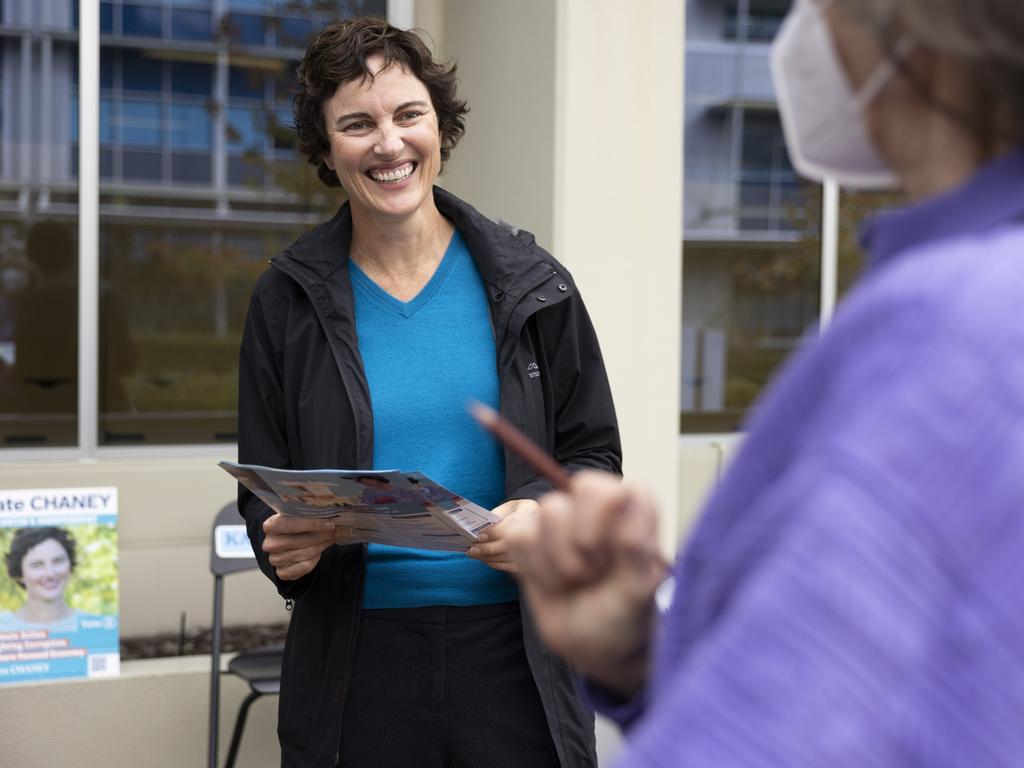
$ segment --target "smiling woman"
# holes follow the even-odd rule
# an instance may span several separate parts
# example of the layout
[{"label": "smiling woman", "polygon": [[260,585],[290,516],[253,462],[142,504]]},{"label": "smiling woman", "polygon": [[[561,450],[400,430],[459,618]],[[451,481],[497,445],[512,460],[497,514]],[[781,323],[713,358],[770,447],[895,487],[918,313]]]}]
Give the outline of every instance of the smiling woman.
[{"label": "smiling woman", "polygon": [[0,629],[15,629],[44,628],[60,631],[77,629],[79,613],[66,604],[65,593],[69,579],[76,564],[76,548],[74,539],[65,529],[57,527],[21,528],[14,533],[6,559],[6,566],[9,577],[25,591],[25,603],[13,612],[0,613]]},{"label": "smiling woman", "polygon": [[[239,459],[271,467],[416,470],[504,518],[465,554],[360,544],[329,521],[283,517],[241,488],[238,502],[263,571],[294,606],[282,673],[279,730],[284,766],[486,765],[585,768],[595,765],[593,719],[579,698],[570,669],[541,645],[522,606],[507,549],[507,534],[529,519],[549,484],[513,455],[505,455],[464,410],[470,399],[494,406],[571,472],[587,466],[620,471],[620,446],[608,382],[592,325],[570,275],[526,233],[494,222],[434,184],[464,130],[465,103],[456,96],[455,65],[436,62],[419,37],[369,17],[330,26],[313,39],[301,64],[294,110],[299,145],[325,185],[344,188],[348,200],[335,215],[274,258],[254,291],[242,344],[239,395]],[[402,722],[401,729],[380,727],[382,722]]]}]

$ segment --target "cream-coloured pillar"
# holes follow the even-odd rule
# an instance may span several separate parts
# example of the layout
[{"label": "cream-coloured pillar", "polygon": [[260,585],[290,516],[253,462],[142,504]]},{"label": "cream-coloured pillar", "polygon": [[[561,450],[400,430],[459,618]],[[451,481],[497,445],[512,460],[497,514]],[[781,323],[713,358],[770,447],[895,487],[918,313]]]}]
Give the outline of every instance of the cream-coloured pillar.
[{"label": "cream-coloured pillar", "polygon": [[678,0],[558,0],[555,120],[554,241],[556,255],[572,270],[584,294],[600,336],[615,395],[624,444],[626,476],[652,485],[663,508],[662,538],[667,548],[674,548],[678,532],[678,382],[681,317],[681,252],[683,42],[684,4]]},{"label": "cream-coloured pillar", "polygon": [[554,211],[553,197],[555,78],[555,32],[556,4],[548,0],[447,0],[439,13],[436,0],[421,1],[417,8],[417,22],[435,42],[442,57],[457,60],[460,95],[468,101],[467,130],[439,182],[489,216],[501,219],[532,232],[544,247],[551,249]]},{"label": "cream-coloured pillar", "polygon": [[653,486],[664,511],[663,539],[668,549],[674,547],[678,533],[678,389],[681,283],[683,4],[677,0],[443,0],[418,0],[416,22],[437,42],[440,55],[457,60],[461,93],[470,103],[467,134],[454,154],[441,183],[485,212],[529,230],[574,273],[598,329],[614,392],[624,439],[626,475]]}]

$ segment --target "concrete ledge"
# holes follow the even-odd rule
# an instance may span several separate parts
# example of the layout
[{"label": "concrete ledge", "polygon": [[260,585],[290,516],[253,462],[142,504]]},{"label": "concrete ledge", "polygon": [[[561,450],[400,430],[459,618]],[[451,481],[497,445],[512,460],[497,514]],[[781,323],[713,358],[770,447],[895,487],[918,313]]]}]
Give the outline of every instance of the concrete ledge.
[{"label": "concrete ledge", "polygon": [[[0,688],[0,740],[3,766],[101,768],[120,766],[145,766],[149,768],[176,768],[206,765],[210,656],[191,656],[124,662],[119,678],[14,684]],[[276,732],[278,697],[263,697],[251,706],[237,764],[249,768],[276,768],[280,763]],[[220,757],[224,759],[238,707],[249,689],[233,676],[223,676],[221,690]]]}]

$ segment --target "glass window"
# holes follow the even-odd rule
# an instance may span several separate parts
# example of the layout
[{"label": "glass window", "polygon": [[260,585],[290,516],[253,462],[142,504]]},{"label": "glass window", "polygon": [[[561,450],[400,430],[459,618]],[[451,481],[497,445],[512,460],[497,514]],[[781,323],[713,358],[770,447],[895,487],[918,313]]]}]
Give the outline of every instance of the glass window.
[{"label": "glass window", "polygon": [[114,86],[114,55],[103,55],[100,61],[100,88],[103,90],[111,90]]},{"label": "glass window", "polygon": [[115,141],[114,120],[114,104],[112,99],[103,97],[100,101],[99,125],[100,139],[101,144],[110,144]]},{"label": "glass window", "polygon": [[262,71],[237,67],[230,67],[229,72],[229,95],[232,99],[241,98],[248,98],[263,99],[266,77]]},{"label": "glass window", "polygon": [[152,92],[160,92],[163,88],[163,62],[142,53],[132,50],[124,50],[120,57],[123,89],[127,91]]},{"label": "glass window", "polygon": [[304,48],[310,40],[314,31],[314,26],[312,21],[308,19],[292,18],[281,18],[278,23],[277,41],[278,45]]},{"label": "glass window", "polygon": [[266,133],[262,110],[252,108],[232,107],[228,109],[227,134],[229,146],[233,149],[238,149],[254,151],[262,151],[266,142]]},{"label": "glass window", "polygon": [[232,13],[227,16],[227,28],[229,37],[233,42],[248,45],[262,46],[266,44],[266,22],[264,17],[251,14]]},{"label": "glass window", "polygon": [[208,184],[212,179],[212,167],[213,157],[208,153],[200,153],[176,151],[172,156],[171,175],[172,181],[193,184]]},{"label": "glass window", "polygon": [[273,145],[279,154],[281,150],[294,150],[297,146],[297,139],[293,125],[294,118],[291,108],[282,108],[277,110],[273,117],[270,128],[273,139]]},{"label": "glass window", "polygon": [[208,11],[185,9],[173,9],[171,16],[171,38],[186,40],[211,40],[211,33],[212,15]]},{"label": "glass window", "polygon": [[290,114],[293,99],[298,87],[296,74],[299,62],[293,61],[285,64],[275,73],[274,80],[274,99],[281,105],[287,105]]},{"label": "glass window", "polygon": [[[226,57],[205,59],[203,45],[138,51],[139,38],[120,40],[121,2],[115,2],[115,35],[104,37],[101,55],[106,73],[101,114],[99,440],[103,446],[233,442],[237,437],[237,346],[255,278],[267,268],[267,260],[307,228],[307,211],[320,211],[326,220],[336,210],[336,196],[315,181],[315,169],[295,156],[285,118],[290,122],[291,63],[275,51],[246,50],[244,57],[229,47]],[[234,44],[265,45],[278,12],[296,23],[287,27],[298,35],[307,6],[317,25],[352,11],[356,3],[287,1],[131,0],[130,5],[156,9],[148,30],[166,37],[194,39],[203,14],[240,11],[241,22]],[[364,4],[363,10],[387,12],[383,0]],[[229,92],[224,105],[212,103],[221,87]],[[269,198],[264,193],[274,188],[289,195]],[[225,142],[214,142],[215,130],[225,130]]]},{"label": "glass window", "polygon": [[[72,143],[77,143],[79,138],[78,133],[78,124],[77,121],[69,126],[70,130],[69,136]],[[74,93],[70,98],[71,109],[72,113],[77,115],[79,106],[77,93]]]},{"label": "glass window", "polygon": [[241,156],[232,156],[228,158],[227,170],[228,174],[228,184],[233,187],[262,187],[266,180],[263,163],[257,153],[248,153]]},{"label": "glass window", "polygon": [[206,96],[210,95],[212,91],[214,73],[212,65],[188,62],[171,62],[171,89],[173,93]]},{"label": "glass window", "polygon": [[141,146],[159,146],[161,142],[161,103],[157,101],[127,100],[122,103],[122,130],[123,140],[126,145]]},{"label": "glass window", "polygon": [[126,181],[160,181],[163,177],[163,156],[160,151],[144,150],[137,150],[125,148],[120,153],[122,168],[121,174]]},{"label": "glass window", "polygon": [[170,145],[176,149],[209,149],[211,144],[212,125],[209,112],[205,105],[173,103],[170,108]]},{"label": "glass window", "polygon": [[101,148],[100,153],[100,173],[101,179],[108,180],[112,178],[114,174],[113,168],[114,150],[106,148]]},{"label": "glass window", "polygon": [[839,225],[837,263],[837,297],[841,298],[855,285],[865,265],[863,252],[858,241],[858,234],[864,222],[883,210],[890,210],[908,205],[908,200],[905,194],[896,192],[860,191],[841,190],[838,221]]},{"label": "glass window", "polygon": [[[681,431],[692,433],[734,432],[741,428],[749,408],[783,360],[819,321],[821,258],[820,233],[821,189],[797,179],[788,158],[774,101],[768,62],[769,43],[789,6],[788,0],[750,0],[741,19],[737,3],[687,0],[695,22],[687,27],[684,170],[683,313],[681,389]],[[708,22],[714,11],[726,22],[722,26]]]},{"label": "glass window", "polygon": [[[23,42],[33,44],[43,32],[37,16],[27,29],[11,29],[12,37],[0,38],[0,89],[5,97],[16,92],[33,115],[48,114],[48,118],[37,127],[43,135],[22,132],[22,121],[9,119],[21,112],[5,113],[0,121],[0,143],[4,148],[5,161],[0,168],[0,349],[0,449],[45,446],[74,446],[77,440],[78,367],[77,344],[78,329],[77,166],[78,130],[78,92],[72,62],[77,56],[77,38],[68,21],[64,36],[53,37],[52,75],[44,77],[23,68],[24,60],[19,54]],[[30,82],[35,85],[22,94],[18,84]],[[34,56],[28,67],[39,66],[39,59]],[[42,152],[53,153],[44,164]]]},{"label": "glass window", "polygon": [[100,6],[100,29],[101,33],[109,34],[113,32],[113,7],[111,3],[103,2]]},{"label": "glass window", "polygon": [[163,11],[161,7],[130,5],[124,5],[122,9],[122,16],[123,34],[133,36],[156,37],[162,36],[162,21]]},{"label": "glass window", "polygon": [[[745,39],[754,42],[769,42],[774,39],[791,4],[791,0],[749,0],[746,15],[742,14],[737,3],[733,2],[725,10],[723,32],[725,39],[735,40],[745,33]],[[741,29],[741,24],[746,24],[746,30]]]},{"label": "glass window", "polygon": [[101,231],[101,255],[105,282],[117,288],[125,315],[131,319],[133,355],[109,376],[121,383],[107,397],[114,405],[103,419],[103,439],[106,444],[233,442],[236,438],[237,351],[252,282],[265,268],[267,258],[281,248],[292,234],[227,235],[210,228],[158,227],[109,222]]}]

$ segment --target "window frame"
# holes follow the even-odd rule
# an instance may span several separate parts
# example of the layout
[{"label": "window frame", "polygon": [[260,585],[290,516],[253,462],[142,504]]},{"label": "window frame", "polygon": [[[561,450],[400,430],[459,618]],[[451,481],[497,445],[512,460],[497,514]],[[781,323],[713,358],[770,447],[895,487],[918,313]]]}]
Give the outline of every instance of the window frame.
[{"label": "window frame", "polygon": [[[235,450],[234,443],[208,443],[129,446],[99,446],[99,430],[99,273],[100,171],[100,75],[101,23],[99,2],[80,2],[78,9],[78,198],[79,290],[78,323],[78,394],[77,427],[78,441],[77,446],[9,448],[0,449],[0,460],[7,461],[173,458],[186,458],[223,456]],[[407,29],[415,26],[415,0],[387,0],[387,15],[391,24]],[[214,9],[224,4],[223,0],[214,0]],[[214,137],[211,152],[219,151]],[[215,127],[215,137],[221,128]]]}]

